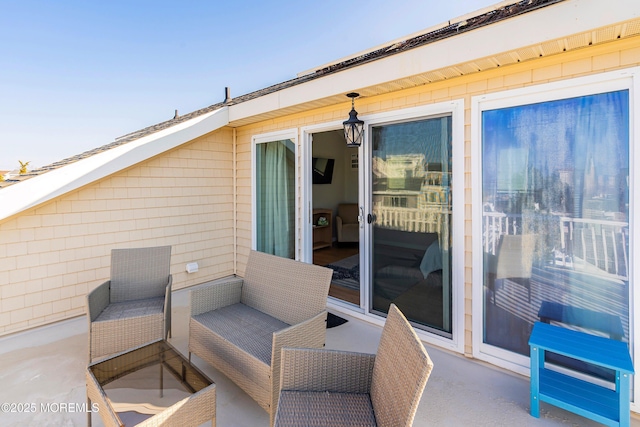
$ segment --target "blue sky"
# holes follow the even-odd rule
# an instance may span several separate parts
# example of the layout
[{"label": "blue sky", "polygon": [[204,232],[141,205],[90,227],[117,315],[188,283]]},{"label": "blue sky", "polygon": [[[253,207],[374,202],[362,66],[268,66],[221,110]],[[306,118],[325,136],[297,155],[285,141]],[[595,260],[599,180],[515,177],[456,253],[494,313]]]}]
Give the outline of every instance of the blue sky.
[{"label": "blue sky", "polygon": [[230,87],[232,96],[237,96],[293,78],[300,72],[401,37],[496,3],[497,0],[350,1],[326,0],[321,2],[277,1],[168,1],[160,0],[60,1],[0,0],[0,171],[18,168],[18,160],[30,162],[29,168],[42,166],[111,142],[117,137],[171,118],[176,108],[182,114],[222,101],[225,87]]}]

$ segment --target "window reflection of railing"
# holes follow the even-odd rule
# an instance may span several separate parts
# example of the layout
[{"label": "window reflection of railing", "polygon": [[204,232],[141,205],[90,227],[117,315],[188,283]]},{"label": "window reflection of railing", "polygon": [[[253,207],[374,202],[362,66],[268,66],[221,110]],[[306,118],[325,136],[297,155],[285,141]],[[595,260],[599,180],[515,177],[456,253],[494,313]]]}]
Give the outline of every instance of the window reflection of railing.
[{"label": "window reflection of railing", "polygon": [[[554,265],[595,274],[605,273],[623,281],[629,281],[629,264],[628,253],[629,229],[628,222],[553,216],[557,219],[560,231],[560,248],[554,252]],[[483,248],[485,253],[496,255],[496,251],[502,235],[513,235],[522,234],[522,214],[508,214],[500,212],[483,212]]]},{"label": "window reflection of railing", "polygon": [[442,207],[417,209],[413,208],[401,208],[376,205],[373,210],[376,215],[376,225],[380,227],[413,232],[438,233],[441,239],[443,238],[448,239],[449,234],[448,230],[449,224],[450,213],[447,209]]},{"label": "window reflection of railing", "polygon": [[511,235],[522,234],[521,225],[522,215],[518,214],[508,214],[500,212],[483,212],[483,240],[484,252],[496,255],[496,251],[501,237],[503,235]]},{"label": "window reflection of railing", "polygon": [[628,222],[592,219],[581,219],[565,217],[560,217],[562,259],[558,261],[561,265],[586,270],[596,268],[600,271],[604,271],[619,279],[627,281],[629,277],[628,250],[629,232]]}]

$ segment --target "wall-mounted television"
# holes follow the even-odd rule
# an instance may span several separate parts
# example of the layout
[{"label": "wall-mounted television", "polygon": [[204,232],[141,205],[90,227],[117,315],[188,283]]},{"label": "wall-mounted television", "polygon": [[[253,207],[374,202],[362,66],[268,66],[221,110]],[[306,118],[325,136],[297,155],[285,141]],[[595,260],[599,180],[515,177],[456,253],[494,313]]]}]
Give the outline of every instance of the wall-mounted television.
[{"label": "wall-mounted television", "polygon": [[335,160],[333,159],[318,157],[312,157],[312,180],[313,184],[331,184]]}]

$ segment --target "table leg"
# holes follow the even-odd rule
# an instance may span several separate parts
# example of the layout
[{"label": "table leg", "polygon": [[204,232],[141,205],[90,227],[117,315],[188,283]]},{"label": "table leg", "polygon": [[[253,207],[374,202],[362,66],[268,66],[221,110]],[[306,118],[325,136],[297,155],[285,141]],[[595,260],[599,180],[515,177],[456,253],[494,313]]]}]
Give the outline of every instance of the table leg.
[{"label": "table leg", "polygon": [[92,426],[92,414],[91,407],[92,409],[91,402],[91,401],[89,397],[87,397],[87,409],[88,407],[87,414],[87,426],[90,427]]},{"label": "table leg", "polygon": [[620,427],[630,427],[630,374],[617,371],[616,374],[616,393],[618,394],[619,402],[619,423]]},{"label": "table leg", "polygon": [[531,346],[530,353],[530,412],[532,416],[539,418],[539,408],[540,404],[539,399],[539,376],[540,370],[544,365],[544,350],[539,349],[537,346]]},{"label": "table leg", "polygon": [[163,363],[161,363],[159,364],[160,372],[160,397],[163,397]]}]

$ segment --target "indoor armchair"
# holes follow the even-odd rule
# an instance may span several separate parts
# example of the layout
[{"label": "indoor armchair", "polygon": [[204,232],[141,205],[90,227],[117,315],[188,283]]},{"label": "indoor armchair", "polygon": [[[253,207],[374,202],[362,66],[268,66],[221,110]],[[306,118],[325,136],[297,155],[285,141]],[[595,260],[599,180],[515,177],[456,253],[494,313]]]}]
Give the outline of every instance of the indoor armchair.
[{"label": "indoor armchair", "polygon": [[344,203],[338,205],[336,220],[336,225],[337,239],[339,243],[346,242],[359,242],[359,230],[358,211],[358,207],[356,203]]}]

